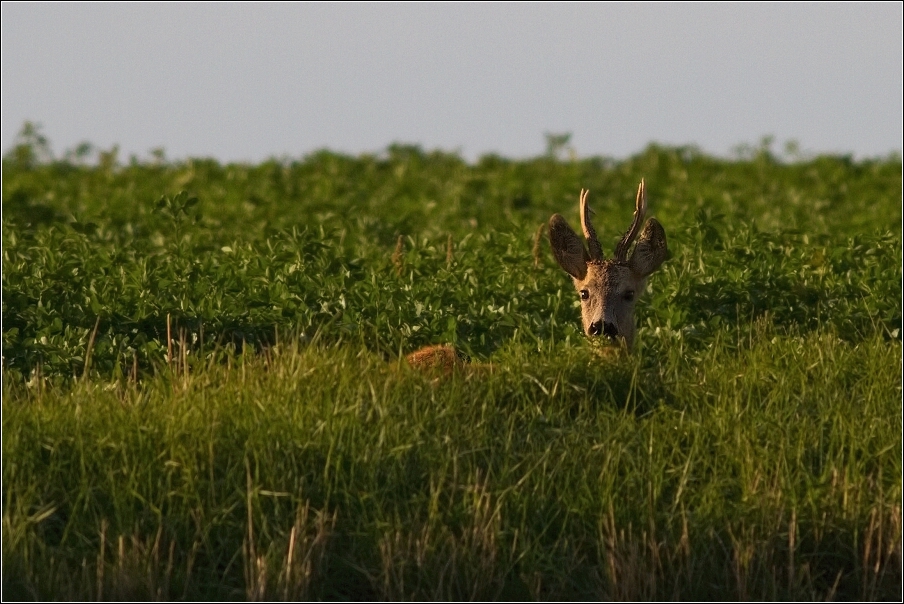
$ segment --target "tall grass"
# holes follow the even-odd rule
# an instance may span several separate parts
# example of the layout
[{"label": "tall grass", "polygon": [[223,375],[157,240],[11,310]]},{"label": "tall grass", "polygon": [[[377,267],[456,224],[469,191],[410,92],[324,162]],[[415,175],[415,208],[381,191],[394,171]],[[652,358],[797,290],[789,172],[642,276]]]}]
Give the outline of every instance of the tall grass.
[{"label": "tall grass", "polygon": [[278,346],[266,355],[233,356],[225,363],[161,373],[142,385],[83,381],[69,389],[5,386],[3,411],[4,505],[4,596],[44,599],[220,598],[467,599],[895,599],[901,592],[901,343],[876,337],[852,344],[827,333],[792,335],[761,320],[746,331],[690,355],[667,333],[644,333],[644,355],[602,354],[591,345],[512,346],[495,356],[492,367],[472,367],[444,380],[418,374],[354,346]]}]

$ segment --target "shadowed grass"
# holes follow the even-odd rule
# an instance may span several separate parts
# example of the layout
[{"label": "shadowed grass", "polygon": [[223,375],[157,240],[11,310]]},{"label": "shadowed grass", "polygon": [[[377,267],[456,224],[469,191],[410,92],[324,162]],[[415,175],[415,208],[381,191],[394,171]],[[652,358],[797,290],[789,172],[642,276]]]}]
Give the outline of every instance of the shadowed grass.
[{"label": "shadowed grass", "polygon": [[103,599],[155,598],[532,599],[894,599],[900,597],[901,531],[901,343],[874,337],[852,345],[828,333],[785,334],[761,320],[736,340],[684,355],[668,333],[643,333],[647,355],[597,355],[591,346],[551,345],[539,350],[513,344],[492,357],[492,372],[464,369],[438,381],[349,346],[299,348],[287,343],[263,356],[240,356],[189,371],[164,373],[141,384],[82,382],[70,389],[3,386],[4,596],[16,598]]}]

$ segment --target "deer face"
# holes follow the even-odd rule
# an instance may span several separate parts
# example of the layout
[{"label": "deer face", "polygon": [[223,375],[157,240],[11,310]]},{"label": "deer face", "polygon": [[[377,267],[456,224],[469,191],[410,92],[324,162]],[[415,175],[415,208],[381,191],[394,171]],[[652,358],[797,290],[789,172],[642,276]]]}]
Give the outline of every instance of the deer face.
[{"label": "deer face", "polygon": [[590,336],[624,337],[627,342],[632,343],[635,329],[633,317],[635,300],[638,293],[643,287],[643,280],[636,277],[629,267],[610,261],[596,263],[588,263],[584,279],[574,278],[574,284],[581,300],[583,331]]},{"label": "deer face", "polygon": [[644,220],[647,206],[644,184],[642,181],[638,190],[635,215],[631,226],[616,247],[614,259],[604,260],[602,249],[590,220],[590,211],[586,200],[588,192],[582,190],[580,201],[582,229],[587,242],[587,249],[561,215],[552,215],[549,224],[550,243],[557,262],[572,278],[581,300],[583,330],[587,336],[606,336],[611,340],[622,339],[630,349],[633,344],[635,333],[634,311],[635,301],[643,291],[647,277],[659,267],[668,255],[665,233],[659,222],[652,218],[646,223],[630,256],[628,252]]}]

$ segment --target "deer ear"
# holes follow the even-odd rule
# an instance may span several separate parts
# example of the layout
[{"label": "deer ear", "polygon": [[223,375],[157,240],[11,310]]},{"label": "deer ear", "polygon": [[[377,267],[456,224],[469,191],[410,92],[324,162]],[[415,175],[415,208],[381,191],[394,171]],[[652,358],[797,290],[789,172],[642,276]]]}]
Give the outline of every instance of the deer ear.
[{"label": "deer ear", "polygon": [[549,234],[550,242],[555,259],[562,268],[575,279],[583,280],[587,273],[587,264],[588,258],[587,253],[578,235],[571,228],[560,214],[554,214],[549,221]]},{"label": "deer ear", "polygon": [[657,269],[668,258],[668,252],[665,232],[663,228],[655,218],[651,218],[646,224],[638,240],[628,264],[631,270],[641,278],[645,278]]}]

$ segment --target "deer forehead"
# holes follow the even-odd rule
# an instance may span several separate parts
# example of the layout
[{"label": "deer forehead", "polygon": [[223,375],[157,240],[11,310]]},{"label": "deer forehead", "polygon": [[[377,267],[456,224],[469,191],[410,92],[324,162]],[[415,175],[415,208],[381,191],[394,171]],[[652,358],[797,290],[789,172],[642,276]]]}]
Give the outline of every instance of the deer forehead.
[{"label": "deer forehead", "polygon": [[588,262],[587,267],[587,274],[583,280],[574,279],[577,290],[586,289],[591,292],[603,295],[618,294],[637,287],[637,277],[625,263],[608,260],[600,262]]}]

